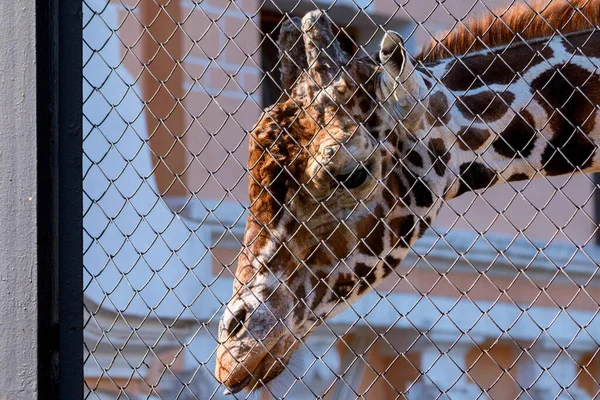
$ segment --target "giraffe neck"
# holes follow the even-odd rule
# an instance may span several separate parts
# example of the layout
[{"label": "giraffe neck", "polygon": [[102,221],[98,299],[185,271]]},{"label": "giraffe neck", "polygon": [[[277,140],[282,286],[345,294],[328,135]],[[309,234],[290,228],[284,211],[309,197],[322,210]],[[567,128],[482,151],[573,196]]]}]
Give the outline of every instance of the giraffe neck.
[{"label": "giraffe neck", "polygon": [[580,172],[594,172],[600,170],[600,152],[596,151],[600,141],[600,129],[597,122],[600,102],[600,33],[593,31],[583,31],[562,37],[546,38],[442,61],[428,68],[430,76],[425,80],[431,88],[427,119],[431,128],[418,134],[427,148],[421,149],[421,153],[429,153],[432,160],[428,171],[423,171],[424,180],[448,200],[468,191],[480,189],[499,183],[533,178],[538,173],[551,176]]}]

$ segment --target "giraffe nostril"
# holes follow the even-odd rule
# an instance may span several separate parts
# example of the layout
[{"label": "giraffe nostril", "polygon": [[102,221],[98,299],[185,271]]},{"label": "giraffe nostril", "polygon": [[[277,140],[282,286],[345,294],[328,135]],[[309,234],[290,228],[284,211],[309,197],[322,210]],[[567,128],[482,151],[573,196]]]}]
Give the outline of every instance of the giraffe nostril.
[{"label": "giraffe nostril", "polygon": [[231,319],[227,328],[227,332],[229,333],[230,337],[234,337],[239,333],[242,328],[247,316],[247,312],[245,308],[242,307],[234,313],[233,318]]}]

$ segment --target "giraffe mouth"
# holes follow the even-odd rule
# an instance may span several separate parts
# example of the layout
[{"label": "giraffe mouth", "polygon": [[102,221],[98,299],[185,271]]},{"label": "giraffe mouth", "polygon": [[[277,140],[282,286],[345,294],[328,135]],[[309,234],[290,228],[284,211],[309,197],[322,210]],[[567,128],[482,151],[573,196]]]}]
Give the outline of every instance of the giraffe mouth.
[{"label": "giraffe mouth", "polygon": [[227,395],[231,394],[235,394],[239,392],[245,388],[250,382],[252,379],[252,374],[249,374],[248,376],[238,383],[228,387],[224,390],[223,394]]},{"label": "giraffe mouth", "polygon": [[257,366],[254,370],[250,371],[242,367],[249,374],[238,382],[233,384],[229,384],[224,382],[225,388],[223,394],[235,394],[245,389],[252,391],[258,389],[262,386],[268,383],[272,378],[267,380],[266,378],[258,378],[261,374],[261,370],[264,363],[264,359],[268,357],[272,353],[268,350],[264,357],[259,361]]},{"label": "giraffe mouth", "polygon": [[255,353],[256,358],[253,361],[249,356],[252,352],[248,353],[246,356],[238,357],[243,360],[238,362],[230,355],[227,356],[228,360],[221,360],[221,364],[233,364],[233,366],[229,371],[227,378],[221,381],[225,387],[224,394],[235,394],[243,390],[247,390],[250,392],[257,390],[266,385],[281,374],[285,370],[291,356],[295,351],[300,343],[292,343],[293,335],[282,335],[272,347],[263,351],[260,355]]}]

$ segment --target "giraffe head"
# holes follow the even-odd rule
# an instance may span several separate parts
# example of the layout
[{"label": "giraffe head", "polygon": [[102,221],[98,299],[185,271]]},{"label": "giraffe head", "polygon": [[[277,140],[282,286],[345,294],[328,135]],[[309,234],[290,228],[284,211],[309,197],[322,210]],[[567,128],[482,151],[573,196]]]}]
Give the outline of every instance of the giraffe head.
[{"label": "giraffe head", "polygon": [[[403,135],[423,129],[425,81],[408,60],[400,35],[390,31],[385,34],[378,54],[351,58],[341,50],[325,14],[316,11],[284,23],[280,35],[282,85],[286,98],[265,111],[250,137],[249,176],[250,205],[244,240],[244,248],[239,258],[232,299],[227,303],[219,330],[216,376],[232,393],[265,384],[281,373],[293,353],[314,328],[365,293],[392,270],[406,251],[414,232],[419,230],[419,220],[406,206],[401,182],[394,177],[391,185],[380,182],[390,180],[390,171],[398,166],[397,154]],[[399,237],[386,228],[385,219],[393,226]]]},{"label": "giraffe head", "polygon": [[[219,330],[216,376],[232,393],[266,384],[284,370],[292,354],[318,325],[350,305],[389,275],[433,220],[444,200],[500,182],[530,178],[539,174],[553,175],[600,171],[600,129],[595,122],[600,116],[599,32],[575,31],[600,22],[599,7],[581,7],[574,19],[571,2],[552,5],[539,4],[541,17],[531,22],[529,4],[504,15],[505,24],[495,23],[497,17],[473,20],[468,27],[446,36],[442,52],[465,56],[431,59],[426,69],[415,69],[398,34],[386,31],[377,55],[352,58],[342,52],[325,14],[316,11],[283,24],[280,37],[282,82],[285,98],[265,111],[250,137],[249,178],[250,206],[243,247],[235,277],[233,296],[226,306]],[[487,46],[507,46],[471,52],[473,42],[467,38],[474,33]],[[574,35],[539,39],[555,32],[548,20]],[[520,32],[531,41],[513,44],[514,32]],[[576,0],[577,4],[586,5],[588,0]],[[418,60],[428,58],[426,51]]]}]

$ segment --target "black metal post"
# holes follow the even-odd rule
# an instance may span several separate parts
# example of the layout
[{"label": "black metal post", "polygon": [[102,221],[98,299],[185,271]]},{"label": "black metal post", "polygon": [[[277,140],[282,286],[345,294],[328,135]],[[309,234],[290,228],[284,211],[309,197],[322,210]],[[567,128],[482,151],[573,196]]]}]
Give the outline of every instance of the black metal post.
[{"label": "black metal post", "polygon": [[38,323],[39,356],[38,363],[39,398],[58,399],[78,399],[83,397],[83,280],[82,171],[82,0],[38,0],[37,5],[37,48],[38,136],[38,189],[41,197],[38,206],[38,234],[39,256],[38,291],[39,306]]},{"label": "black metal post", "polygon": [[600,245],[600,173],[593,174],[593,179],[596,186],[594,196],[594,201],[595,221],[597,225],[598,229],[596,232],[595,242]]}]

